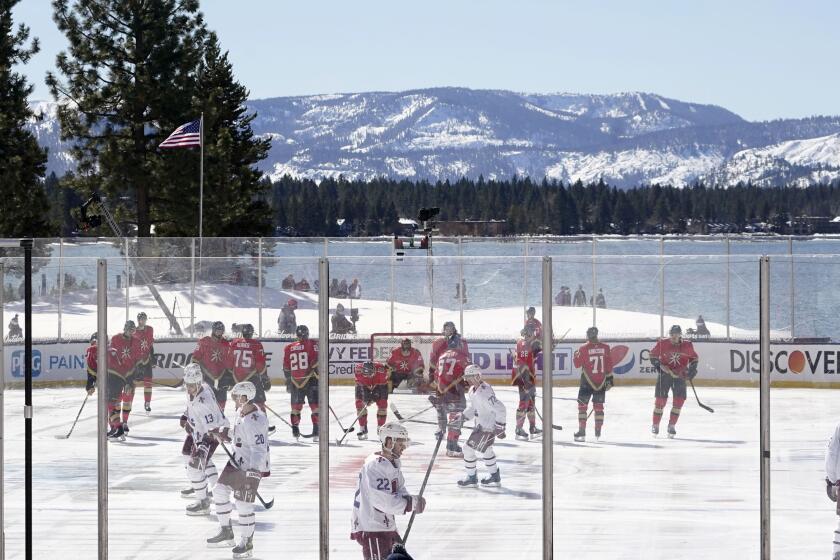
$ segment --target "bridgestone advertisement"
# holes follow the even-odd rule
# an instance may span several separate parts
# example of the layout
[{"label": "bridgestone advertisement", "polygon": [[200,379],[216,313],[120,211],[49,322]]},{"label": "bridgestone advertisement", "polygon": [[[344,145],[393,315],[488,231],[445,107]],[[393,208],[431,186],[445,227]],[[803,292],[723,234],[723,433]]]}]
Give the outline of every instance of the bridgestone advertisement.
[{"label": "bridgestone advertisement", "polygon": [[[771,368],[773,380],[805,385],[819,385],[840,381],[840,355],[840,344],[805,345],[775,344],[771,346]],[[697,381],[713,384],[716,380],[724,384],[757,382],[759,369],[759,343],[695,342],[694,346],[700,358]],[[87,344],[81,343],[37,344],[33,349],[32,371],[34,384],[74,381],[83,382],[86,378],[84,355]],[[655,379],[655,372],[650,362],[649,353],[656,340],[611,343],[611,355],[618,384],[623,379],[643,381]],[[500,381],[510,378],[515,343],[511,341],[476,341],[469,344],[472,362],[479,366],[488,379]],[[164,382],[181,377],[179,364],[189,363],[196,341],[157,341],[155,345],[155,378]],[[370,360],[370,343],[366,341],[333,341],[330,348],[330,378],[352,380],[354,364]],[[555,358],[553,375],[556,380],[575,380],[580,373],[573,368],[572,358],[576,345],[560,343],[553,350]],[[5,378],[10,383],[22,382],[24,374],[24,351],[22,346],[6,346],[4,354]],[[264,340],[269,374],[276,379],[282,379],[282,352],[287,342]],[[542,360],[538,358],[538,374],[542,371]],[[384,360],[387,356],[374,356],[378,360]]]}]

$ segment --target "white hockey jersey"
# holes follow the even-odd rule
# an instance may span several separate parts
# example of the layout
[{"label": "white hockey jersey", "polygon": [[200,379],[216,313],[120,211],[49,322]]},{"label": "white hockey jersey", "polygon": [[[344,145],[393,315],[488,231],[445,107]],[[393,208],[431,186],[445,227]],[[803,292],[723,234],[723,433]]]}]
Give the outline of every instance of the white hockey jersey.
[{"label": "white hockey jersey", "polygon": [[237,411],[234,423],[232,442],[232,451],[239,468],[243,470],[255,470],[265,473],[270,473],[270,459],[268,433],[268,421],[266,415],[258,407],[244,416]]},{"label": "white hockey jersey", "polygon": [[390,460],[375,452],[367,458],[359,474],[358,484],[355,492],[351,522],[351,532],[358,532],[395,531],[395,514],[404,514],[411,497],[406,489],[399,459]]},{"label": "white hockey jersey", "polygon": [[840,478],[840,424],[838,424],[829,440],[825,460],[825,468],[826,476],[832,483],[836,483]]},{"label": "white hockey jersey", "polygon": [[215,429],[221,430],[222,428],[229,427],[229,423],[220,409],[213,392],[206,383],[202,383],[201,387],[197,394],[193,397],[187,396],[187,406],[184,414],[187,418],[193,430],[193,438],[195,442],[199,442],[211,431]]},{"label": "white hockey jersey", "polygon": [[469,420],[475,417],[475,425],[482,430],[491,432],[495,431],[497,425],[506,425],[506,408],[503,403],[496,398],[493,388],[485,382],[481,382],[477,387],[471,387],[467,393],[468,407],[463,413],[464,420]]}]

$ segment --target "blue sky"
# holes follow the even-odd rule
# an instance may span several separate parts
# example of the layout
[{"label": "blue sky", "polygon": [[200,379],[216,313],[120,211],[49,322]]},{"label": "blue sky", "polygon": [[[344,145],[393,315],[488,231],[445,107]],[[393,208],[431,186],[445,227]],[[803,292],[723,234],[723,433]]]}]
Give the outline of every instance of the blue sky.
[{"label": "blue sky", "polygon": [[[645,91],[683,100],[721,105],[751,120],[830,114],[840,116],[840,74],[838,70],[840,2],[827,0],[706,0],[699,2],[676,0],[508,0],[426,0],[422,2],[384,0],[202,0],[202,5],[209,27],[217,31],[234,64],[238,80],[250,89],[252,98],[323,93],[396,90],[436,86],[459,86],[545,93],[550,92],[610,93],[624,91]],[[23,69],[36,86],[35,99],[50,98],[42,79],[64,45],[63,36],[54,28],[49,0],[22,0],[15,10],[16,20],[25,22],[42,41],[42,51]]]}]

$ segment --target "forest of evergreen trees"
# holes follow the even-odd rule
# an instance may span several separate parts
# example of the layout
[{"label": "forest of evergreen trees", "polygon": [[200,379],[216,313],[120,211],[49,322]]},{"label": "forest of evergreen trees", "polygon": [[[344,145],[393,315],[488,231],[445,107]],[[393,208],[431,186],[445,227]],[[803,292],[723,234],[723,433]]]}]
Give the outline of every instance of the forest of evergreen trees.
[{"label": "forest of evergreen trees", "polygon": [[[398,218],[415,218],[420,207],[436,206],[441,208],[440,220],[505,220],[507,234],[572,234],[711,233],[719,231],[748,231],[753,224],[764,223],[768,231],[786,232],[785,222],[796,216],[835,216],[840,214],[840,183],[804,188],[783,187],[769,188],[741,184],[727,188],[709,187],[699,184],[683,188],[656,185],[620,190],[601,182],[592,184],[533,181],[527,178],[494,181],[462,179],[456,182],[416,182],[379,179],[367,182],[328,178],[320,183],[285,177],[272,184],[270,204],[278,234],[294,236],[387,235],[398,231]],[[341,217],[345,220],[340,228],[337,222]]]}]

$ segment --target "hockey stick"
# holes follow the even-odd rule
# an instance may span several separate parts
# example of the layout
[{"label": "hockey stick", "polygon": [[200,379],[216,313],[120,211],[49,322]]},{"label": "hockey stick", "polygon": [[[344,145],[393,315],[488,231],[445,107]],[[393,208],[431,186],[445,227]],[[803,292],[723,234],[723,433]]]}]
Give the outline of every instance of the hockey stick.
[{"label": "hockey stick", "polygon": [[698,396],[692,379],[689,378],[688,380],[691,387],[693,391],[698,404],[700,407],[710,412],[710,413],[714,413],[714,409],[711,408],[711,407],[704,404],[700,401]]},{"label": "hockey stick", "polygon": [[[240,471],[245,472],[238,465],[236,460],[223,441],[219,439],[220,446],[224,449],[229,458],[231,463]],[[274,505],[274,500],[273,498],[268,502],[265,501],[258,492],[255,492],[256,496],[260,502],[266,510],[270,509]]]},{"label": "hockey stick", "polygon": [[[411,422],[423,424],[431,425],[439,427],[438,422],[414,419],[406,419],[406,421]],[[474,430],[474,427],[464,425],[460,428],[463,430]],[[448,427],[448,421],[447,424]]]},{"label": "hockey stick", "polygon": [[408,417],[403,417],[397,408],[395,402],[390,402],[389,406],[394,414],[400,422],[409,421],[418,416],[436,407],[432,405]]},{"label": "hockey stick", "polygon": [[60,435],[56,435],[55,438],[60,439],[68,439],[73,431],[83,409],[90,395],[86,393],[86,395],[81,406],[73,423],[69,431],[66,436]]},{"label": "hockey stick", "polygon": [[[437,442],[431,459],[427,468],[425,476],[418,495],[418,498],[422,498],[426,486],[435,460],[444,437],[443,433],[437,438]],[[402,539],[402,543],[405,544],[408,538],[416,515],[416,509],[413,509],[406,530]]]},{"label": "hockey stick", "polygon": [[353,430],[356,423],[363,416],[367,413],[367,408],[373,401],[365,402],[365,406],[358,413],[356,417],[353,422],[340,439],[336,441],[336,445],[340,446],[349,433]]},{"label": "hockey stick", "polygon": [[[294,426],[284,418],[265,403],[262,403],[265,408],[286,424],[286,425],[292,429],[294,429]],[[307,438],[311,438],[315,435],[314,432],[309,434],[304,434],[300,433],[301,437]]]},{"label": "hockey stick", "polygon": [[346,429],[343,426],[340,420],[331,405],[330,404],[329,409],[330,411],[339,425],[340,429],[345,433],[355,431],[355,428],[351,426],[350,428]]}]

